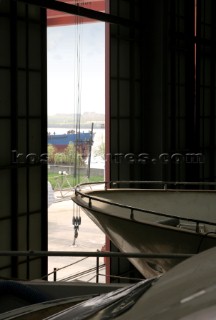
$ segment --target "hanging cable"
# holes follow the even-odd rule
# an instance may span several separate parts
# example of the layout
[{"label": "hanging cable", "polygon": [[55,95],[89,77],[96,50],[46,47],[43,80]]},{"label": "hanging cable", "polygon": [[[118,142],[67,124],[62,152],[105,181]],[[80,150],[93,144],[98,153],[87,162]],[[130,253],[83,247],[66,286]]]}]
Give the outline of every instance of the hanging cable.
[{"label": "hanging cable", "polygon": [[[80,181],[80,164],[81,166],[80,160],[81,160],[79,155],[80,151],[80,132],[81,112],[81,108],[82,86],[82,68],[81,64],[82,58],[81,60],[82,34],[82,26],[83,18],[79,16],[75,17],[76,22],[74,28],[75,35],[74,39],[74,56],[75,58],[74,65],[74,110],[73,115],[74,113],[74,118],[76,138],[74,152],[75,152],[74,161],[74,185],[77,185]],[[72,223],[74,230],[74,234],[73,245],[75,245],[76,240],[78,236],[79,227],[81,224],[81,220],[80,207],[74,204],[73,209]],[[75,0],[75,5],[79,6],[79,1]]]},{"label": "hanging cable", "polygon": [[[79,153],[80,151],[80,132],[81,112],[81,108],[82,86],[82,75],[81,56],[82,36],[81,38],[82,28],[82,22],[83,18],[79,16],[76,16],[75,33],[75,44],[74,48],[75,50],[74,54],[75,58],[75,67],[74,74],[75,78],[74,83],[75,88],[74,89],[75,94],[74,95],[74,119],[76,136],[75,147],[75,154],[74,177],[74,181],[77,185],[80,181],[80,169],[79,171],[80,163]],[[79,6],[79,2],[76,0],[76,5]]]}]

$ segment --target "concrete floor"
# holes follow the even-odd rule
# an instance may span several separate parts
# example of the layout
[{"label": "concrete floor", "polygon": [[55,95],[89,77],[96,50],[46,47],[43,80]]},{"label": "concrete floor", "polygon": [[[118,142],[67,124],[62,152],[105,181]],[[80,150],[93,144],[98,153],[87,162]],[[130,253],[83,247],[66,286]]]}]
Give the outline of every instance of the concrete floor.
[{"label": "concrete floor", "polygon": [[[105,243],[105,235],[87,216],[82,210],[75,205],[71,199],[72,192],[65,192],[62,194],[59,192],[54,192],[54,202],[48,207],[48,251],[79,251],[92,252],[101,250]],[[74,275],[84,272],[96,266],[96,258],[94,257],[83,259],[86,257],[48,257],[48,272],[51,273],[55,268],[59,269],[57,272],[57,281],[64,280],[69,277],[72,280],[88,281],[95,282],[96,280],[96,271],[94,270],[90,273],[84,276],[74,278]],[[74,227],[72,223],[73,216],[78,216],[81,215],[81,224],[79,228],[78,235],[74,245]],[[99,271],[102,275],[98,278],[100,283],[105,283],[105,270],[104,268]],[[53,274],[51,274],[48,279],[53,282]],[[104,264],[104,259],[100,258],[99,263]]]}]

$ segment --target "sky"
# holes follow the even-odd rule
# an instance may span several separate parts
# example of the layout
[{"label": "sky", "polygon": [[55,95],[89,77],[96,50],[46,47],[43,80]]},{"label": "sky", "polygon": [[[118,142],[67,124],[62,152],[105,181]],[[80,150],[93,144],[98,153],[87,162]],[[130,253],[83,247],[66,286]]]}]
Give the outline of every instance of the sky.
[{"label": "sky", "polygon": [[48,88],[48,115],[60,113],[74,113],[78,110],[82,113],[89,112],[105,113],[105,24],[101,22],[78,25],[50,27],[48,27],[47,32]]}]

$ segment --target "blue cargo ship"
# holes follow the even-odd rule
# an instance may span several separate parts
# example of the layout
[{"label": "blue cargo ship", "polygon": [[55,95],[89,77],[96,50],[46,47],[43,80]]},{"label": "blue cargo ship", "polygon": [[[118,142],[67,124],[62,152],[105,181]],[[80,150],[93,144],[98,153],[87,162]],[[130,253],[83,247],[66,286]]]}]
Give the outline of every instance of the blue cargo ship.
[{"label": "blue cargo ship", "polygon": [[77,133],[73,130],[69,130],[67,133],[63,134],[55,134],[55,132],[52,134],[48,133],[48,144],[50,144],[54,146],[56,150],[56,152],[64,152],[65,148],[67,147],[69,143],[71,143],[75,144],[79,151],[84,156],[88,154],[89,147],[93,144],[93,138],[94,134],[90,131],[88,132],[77,132]]}]

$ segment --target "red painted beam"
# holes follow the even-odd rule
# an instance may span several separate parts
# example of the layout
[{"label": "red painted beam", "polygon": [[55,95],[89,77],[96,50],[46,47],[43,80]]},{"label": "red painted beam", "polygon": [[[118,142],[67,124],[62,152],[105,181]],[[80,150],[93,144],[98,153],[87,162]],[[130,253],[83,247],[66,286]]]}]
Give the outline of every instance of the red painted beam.
[{"label": "red painted beam", "polygon": [[[83,17],[72,15],[70,15],[70,14],[52,10],[47,10],[47,26],[51,26],[70,25],[80,23],[86,23],[95,22],[95,20]],[[93,0],[89,1],[77,0],[58,0],[69,4],[78,5],[92,10],[104,12],[105,10],[105,0]]]}]

